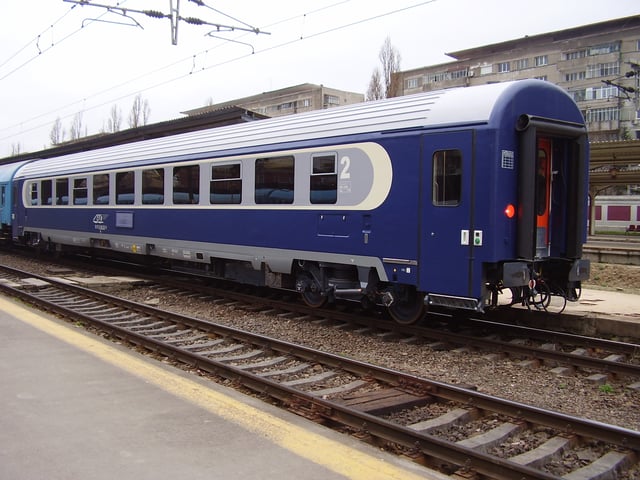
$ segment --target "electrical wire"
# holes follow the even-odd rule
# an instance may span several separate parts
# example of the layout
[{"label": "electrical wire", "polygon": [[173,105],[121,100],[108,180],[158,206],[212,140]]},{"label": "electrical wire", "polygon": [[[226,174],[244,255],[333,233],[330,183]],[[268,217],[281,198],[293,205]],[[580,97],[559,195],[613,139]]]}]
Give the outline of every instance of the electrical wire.
[{"label": "electrical wire", "polygon": [[[191,69],[188,73],[178,75],[173,77],[119,96],[89,107],[83,108],[83,111],[91,111],[143,92],[147,92],[173,83],[184,79],[196,74],[226,65],[234,63],[255,55],[280,49],[299,42],[325,35],[416,8],[435,2],[437,0],[426,0],[411,5],[368,17],[307,35],[259,50],[206,66],[198,70]],[[186,61],[193,62],[196,56],[207,54],[211,49],[207,49],[199,52],[187,58],[182,59],[165,66],[90,95],[84,98],[14,125],[8,127],[0,128],[0,132],[19,127],[43,117],[52,115],[61,110],[65,110],[75,105],[85,103],[87,99],[95,98],[139,80],[166,70]],[[351,0],[344,0],[306,13],[286,18],[266,26],[268,28],[315,13],[349,2]],[[48,126],[49,122],[36,125],[26,129],[22,129],[20,133],[26,133]],[[3,136],[0,140],[6,140],[12,136]],[[68,114],[64,118],[72,117],[75,114]],[[222,44],[215,48],[219,48]]]}]

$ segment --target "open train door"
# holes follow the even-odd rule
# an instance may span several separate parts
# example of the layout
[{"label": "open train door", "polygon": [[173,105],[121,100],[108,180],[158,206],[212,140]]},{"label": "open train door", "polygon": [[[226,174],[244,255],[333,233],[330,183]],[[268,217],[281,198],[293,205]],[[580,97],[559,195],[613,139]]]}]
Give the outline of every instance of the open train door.
[{"label": "open train door", "polygon": [[523,114],[518,121],[517,128],[520,133],[518,179],[518,228],[517,257],[531,261],[538,261],[555,257],[574,259],[581,258],[586,222],[587,179],[585,175],[588,149],[586,131],[583,125],[554,121]]},{"label": "open train door", "polygon": [[421,189],[420,238],[419,289],[428,293],[428,304],[450,307],[477,309],[477,302],[473,290],[473,249],[482,246],[482,231],[474,231],[475,160],[473,132],[468,130],[448,133],[426,134],[422,139],[423,163]]}]

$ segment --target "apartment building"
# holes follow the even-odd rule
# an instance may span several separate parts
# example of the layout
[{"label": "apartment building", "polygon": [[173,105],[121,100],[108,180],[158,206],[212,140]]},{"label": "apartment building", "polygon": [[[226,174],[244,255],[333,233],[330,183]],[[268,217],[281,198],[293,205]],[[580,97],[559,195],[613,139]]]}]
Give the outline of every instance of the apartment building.
[{"label": "apartment building", "polygon": [[580,107],[587,122],[591,141],[602,141],[640,139],[640,15],[510,40],[505,42],[448,53],[453,62],[398,72],[402,95],[447,88],[533,78],[552,82],[566,89]]},{"label": "apartment building", "polygon": [[364,94],[330,88],[320,85],[306,83],[303,84],[241,98],[186,111],[182,113],[192,116],[231,107],[238,107],[270,117],[274,117],[350,104],[364,102]]}]

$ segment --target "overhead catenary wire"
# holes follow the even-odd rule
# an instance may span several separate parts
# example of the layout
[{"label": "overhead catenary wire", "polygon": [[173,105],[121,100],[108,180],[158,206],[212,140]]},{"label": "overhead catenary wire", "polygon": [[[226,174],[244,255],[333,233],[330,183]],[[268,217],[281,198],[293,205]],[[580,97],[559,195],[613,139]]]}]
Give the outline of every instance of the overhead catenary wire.
[{"label": "overhead catenary wire", "polygon": [[[75,105],[81,104],[85,105],[82,111],[91,111],[105,106],[140,93],[148,92],[189,77],[193,75],[234,63],[255,55],[272,51],[289,46],[296,43],[349,28],[435,2],[437,0],[425,0],[404,7],[398,8],[379,14],[367,17],[306,35],[302,34],[297,38],[290,40],[258,50],[254,50],[250,53],[240,55],[230,59],[204,66],[198,70],[194,68],[194,59],[198,56],[204,56],[213,49],[203,50],[195,54],[113,86],[101,91],[86,96],[79,100],[7,127],[0,128],[0,132],[15,128],[22,127],[21,132],[26,133],[45,127],[50,124],[50,120],[24,129],[24,125],[52,115],[61,110],[66,110]],[[173,67],[187,61],[190,67],[185,68],[185,73],[151,84],[143,88],[137,88],[129,92],[91,106],[86,106],[87,100],[98,97],[149,76],[156,77],[158,73]],[[266,29],[283,23],[301,18],[346,3],[352,0],[343,0],[305,13],[289,17],[267,25]],[[6,140],[11,136],[1,136],[0,140]],[[75,114],[68,114],[64,118],[71,117]],[[244,35],[250,35],[247,31]]]}]

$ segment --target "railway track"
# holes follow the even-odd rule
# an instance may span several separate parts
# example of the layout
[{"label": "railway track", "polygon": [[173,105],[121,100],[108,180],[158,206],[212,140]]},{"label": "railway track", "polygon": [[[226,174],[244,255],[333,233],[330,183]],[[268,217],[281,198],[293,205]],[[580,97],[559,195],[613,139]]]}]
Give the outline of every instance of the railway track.
[{"label": "railway track", "polygon": [[[287,408],[314,421],[344,430],[364,440],[378,444],[448,473],[478,474],[483,477],[502,479],[601,478],[602,472],[628,471],[637,467],[637,455],[640,451],[640,432],[574,417],[494,397],[474,391],[375,366],[313,349],[164,311],[94,291],[3,267],[1,287],[5,292],[75,321],[80,321],[120,339],[243,386],[261,395],[271,397]],[[568,467],[567,457],[585,458],[585,450],[593,460],[586,465],[575,463]]]},{"label": "railway track", "polygon": [[[139,270],[138,265],[134,275],[154,285],[158,293],[175,292],[186,297],[198,295],[217,303],[233,303],[240,308],[283,316],[320,319],[336,328],[357,330],[364,335],[376,335],[398,341],[420,341],[435,349],[485,351],[489,354],[508,358],[529,368],[544,365],[554,368],[563,376],[577,372],[590,375],[594,382],[606,382],[608,378],[627,379],[629,384],[635,384],[640,378],[640,344],[633,342],[624,342],[518,325],[508,322],[458,316],[453,318],[443,314],[431,313],[426,325],[401,326],[383,316],[351,309],[314,309],[269,290],[262,296],[254,290],[219,288],[200,283],[201,277],[186,280],[143,274]],[[108,263],[98,266],[105,274],[122,274],[122,270]],[[125,271],[130,271],[131,265],[125,264]],[[515,310],[509,308],[512,317]],[[78,266],[75,261],[71,263],[74,267]],[[546,315],[543,311],[536,315]],[[80,267],[86,268],[85,262]]]}]

